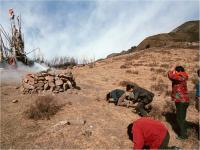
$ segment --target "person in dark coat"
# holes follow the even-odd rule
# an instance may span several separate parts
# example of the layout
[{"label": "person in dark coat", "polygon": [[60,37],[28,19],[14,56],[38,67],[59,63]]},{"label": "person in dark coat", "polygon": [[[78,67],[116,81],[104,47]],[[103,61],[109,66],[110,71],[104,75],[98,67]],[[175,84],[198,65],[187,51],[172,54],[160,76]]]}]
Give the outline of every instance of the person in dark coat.
[{"label": "person in dark coat", "polygon": [[[136,112],[142,116],[147,116],[148,114],[148,112],[147,112],[145,107],[153,101],[154,94],[151,92],[145,89],[140,87],[136,84],[128,84],[127,87],[127,91],[131,92],[132,93],[128,95],[131,97],[129,97],[132,101],[133,103],[137,103],[136,107],[135,108]],[[122,95],[119,99],[117,105],[122,106],[124,105],[124,99],[126,95]]]},{"label": "person in dark coat", "polygon": [[125,92],[124,90],[120,89],[116,89],[111,91],[106,95],[106,99],[108,102],[112,102],[116,104],[117,104],[119,99]]},{"label": "person in dark coat", "polygon": [[112,102],[116,104],[117,105],[118,105],[120,99],[121,103],[120,101],[121,106],[132,107],[133,107],[133,104],[131,100],[135,97],[134,96],[132,92],[133,91],[132,88],[131,89],[129,85],[126,86],[126,91],[121,89],[117,89],[113,90],[106,95],[106,99],[108,102]]},{"label": "person in dark coat", "polygon": [[185,69],[181,66],[176,66],[175,69],[172,65],[172,67],[168,73],[168,76],[172,83],[172,92],[171,96],[173,101],[175,102],[176,110],[176,118],[178,125],[180,129],[180,132],[177,138],[177,139],[182,140],[187,139],[187,132],[186,119],[187,109],[189,105],[189,99],[188,95],[187,86],[188,75],[185,71]]}]

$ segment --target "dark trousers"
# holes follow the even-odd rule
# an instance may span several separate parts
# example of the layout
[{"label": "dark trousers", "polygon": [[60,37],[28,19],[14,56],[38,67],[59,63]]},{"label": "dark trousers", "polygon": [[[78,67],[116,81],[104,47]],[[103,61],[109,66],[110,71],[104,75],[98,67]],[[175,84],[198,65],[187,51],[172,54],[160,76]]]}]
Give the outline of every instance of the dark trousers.
[{"label": "dark trousers", "polygon": [[168,145],[170,137],[168,130],[165,137],[163,140],[163,141],[160,146],[159,149],[169,149]]},{"label": "dark trousers", "polygon": [[137,113],[138,113],[142,116],[147,116],[148,114],[146,110],[145,109],[145,105],[146,105],[152,102],[153,98],[154,97],[150,97],[144,96],[145,97],[140,97],[140,100],[137,105],[136,108]]},{"label": "dark trousers", "polygon": [[187,132],[186,117],[187,109],[189,105],[189,103],[183,102],[177,102],[176,104],[175,102],[176,108],[176,118],[178,125],[180,129],[180,135],[178,136],[183,137],[187,137]]},{"label": "dark trousers", "polygon": [[146,104],[142,102],[138,102],[138,105],[137,103],[136,110],[138,114],[139,112],[141,116],[147,116],[148,113],[147,112],[145,109],[145,106]]}]

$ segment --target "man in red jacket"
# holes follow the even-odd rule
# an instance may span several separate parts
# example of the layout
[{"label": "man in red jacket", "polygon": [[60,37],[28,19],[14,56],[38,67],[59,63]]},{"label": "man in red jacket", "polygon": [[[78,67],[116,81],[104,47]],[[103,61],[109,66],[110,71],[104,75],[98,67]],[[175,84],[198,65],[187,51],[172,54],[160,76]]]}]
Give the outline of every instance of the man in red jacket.
[{"label": "man in red jacket", "polygon": [[185,71],[185,69],[181,66],[177,66],[176,65],[175,70],[173,66],[168,73],[168,76],[169,78],[172,82],[172,92],[171,96],[173,101],[175,102],[176,108],[176,118],[178,125],[180,129],[180,133],[177,138],[177,139],[182,140],[187,139],[187,132],[186,121],[186,117],[187,109],[189,105],[189,99],[188,95],[187,86],[188,75]]},{"label": "man in red jacket", "polygon": [[160,121],[147,117],[143,117],[133,122],[132,129],[133,142],[134,144],[133,148],[136,149],[142,149],[146,146],[147,146],[151,149],[167,149],[169,148],[168,145],[170,137],[167,129]]}]

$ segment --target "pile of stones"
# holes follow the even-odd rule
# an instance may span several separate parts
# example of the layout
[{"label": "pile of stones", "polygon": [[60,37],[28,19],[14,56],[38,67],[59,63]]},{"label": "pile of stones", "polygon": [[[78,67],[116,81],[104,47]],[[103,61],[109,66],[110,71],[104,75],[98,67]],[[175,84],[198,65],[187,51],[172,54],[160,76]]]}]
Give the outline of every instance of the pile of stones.
[{"label": "pile of stones", "polygon": [[28,94],[39,93],[45,91],[56,93],[67,91],[69,89],[77,88],[76,87],[76,83],[74,78],[71,72],[55,74],[56,73],[41,72],[40,73],[32,74],[28,74],[23,78],[22,83],[21,90],[23,93],[24,94]]}]

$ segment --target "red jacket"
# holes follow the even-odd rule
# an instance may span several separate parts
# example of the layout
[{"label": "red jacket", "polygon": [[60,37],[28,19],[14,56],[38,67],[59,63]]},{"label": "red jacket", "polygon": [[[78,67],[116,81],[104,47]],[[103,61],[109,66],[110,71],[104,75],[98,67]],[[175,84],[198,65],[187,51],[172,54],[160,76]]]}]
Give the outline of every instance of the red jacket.
[{"label": "red jacket", "polygon": [[147,117],[143,117],[133,122],[132,132],[133,136],[134,149],[142,149],[144,145],[148,145],[150,148],[151,149],[158,149],[162,143],[168,131],[166,127],[159,121]]},{"label": "red jacket", "polygon": [[169,79],[172,81],[172,92],[171,96],[173,101],[178,102],[189,102],[188,92],[187,90],[187,86],[188,74],[185,72],[179,72],[173,71],[169,71],[168,74]]}]

